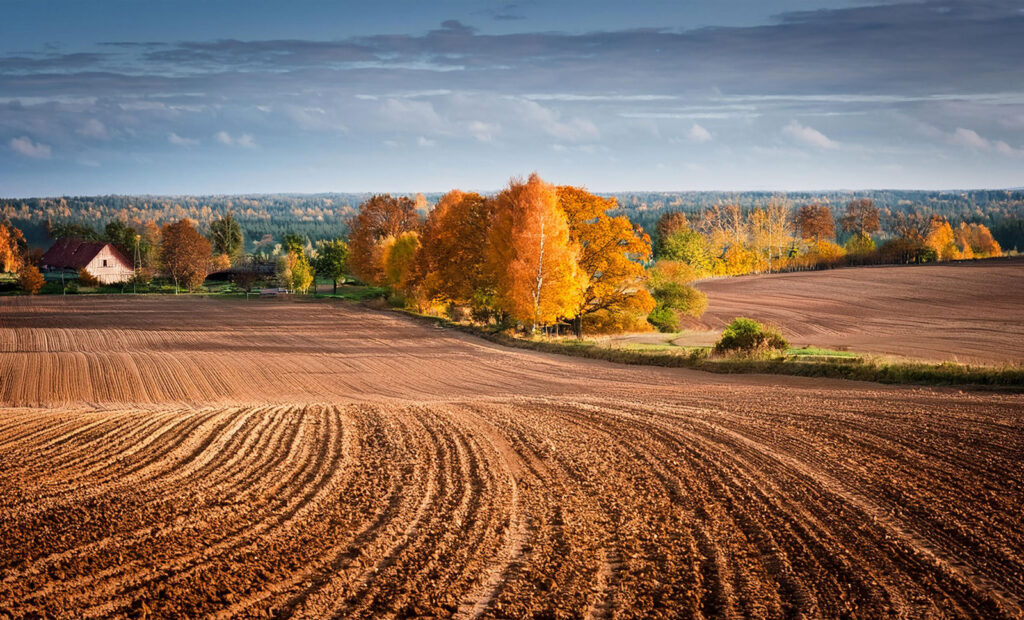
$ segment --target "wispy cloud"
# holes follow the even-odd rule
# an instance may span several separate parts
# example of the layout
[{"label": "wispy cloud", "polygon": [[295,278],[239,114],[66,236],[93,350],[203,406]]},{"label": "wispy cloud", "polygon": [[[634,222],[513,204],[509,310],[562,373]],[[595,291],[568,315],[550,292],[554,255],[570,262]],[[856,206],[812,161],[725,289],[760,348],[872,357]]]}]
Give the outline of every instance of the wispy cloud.
[{"label": "wispy cloud", "polygon": [[215,140],[221,144],[229,146],[237,146],[245,148],[255,148],[257,145],[254,137],[250,134],[244,133],[233,136],[228,132],[221,130],[214,134]]},{"label": "wispy cloud", "polygon": [[696,123],[695,122],[687,133],[688,138],[692,141],[700,143],[710,142],[713,138],[712,134],[704,127]]},{"label": "wispy cloud", "polygon": [[821,149],[835,149],[839,147],[839,144],[825,135],[821,132],[811,127],[803,125],[794,120],[782,128],[783,133],[795,141],[804,145],[814,147]]},{"label": "wispy cloud", "polygon": [[51,157],[52,151],[50,146],[42,143],[34,142],[29,137],[19,137],[10,139],[9,144],[12,150],[22,156],[35,159],[46,159]]},{"label": "wispy cloud", "polygon": [[189,147],[200,145],[200,140],[183,137],[174,132],[172,132],[167,135],[168,142],[176,146]]}]

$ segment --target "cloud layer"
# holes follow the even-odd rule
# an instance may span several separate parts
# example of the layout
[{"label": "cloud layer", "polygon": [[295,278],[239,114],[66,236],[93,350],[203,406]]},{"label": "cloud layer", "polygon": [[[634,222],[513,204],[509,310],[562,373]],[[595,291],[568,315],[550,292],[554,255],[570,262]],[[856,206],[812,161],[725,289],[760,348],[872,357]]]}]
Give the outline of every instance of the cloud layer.
[{"label": "cloud layer", "polygon": [[[0,156],[0,191],[12,194],[83,191],[208,191],[442,189],[455,185],[493,189],[509,175],[538,170],[557,180],[588,184],[595,189],[678,188],[938,187],[1020,185],[1019,167],[1024,137],[1024,3],[1013,1],[893,3],[784,13],[769,22],[743,26],[672,29],[673,8],[650,9],[650,28],[621,30],[612,22],[604,29],[578,33],[552,31],[488,32],[485,23],[523,24],[530,9],[511,5],[439,20],[436,29],[410,34],[370,34],[334,40],[286,38],[95,42],[89,49],[12,51],[0,55],[0,139],[10,147]],[[170,164],[176,168],[173,185],[160,174]]]}]

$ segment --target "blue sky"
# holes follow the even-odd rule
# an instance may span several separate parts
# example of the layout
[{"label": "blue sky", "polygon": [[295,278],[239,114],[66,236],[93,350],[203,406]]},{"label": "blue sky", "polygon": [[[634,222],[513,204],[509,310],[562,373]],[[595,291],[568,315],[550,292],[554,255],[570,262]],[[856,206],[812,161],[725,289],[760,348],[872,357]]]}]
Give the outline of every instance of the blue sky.
[{"label": "blue sky", "polygon": [[534,169],[553,182],[580,184],[597,191],[1017,187],[1024,179],[1024,1],[938,2],[576,2],[317,2],[0,0],[0,197],[116,193],[221,193],[354,191],[441,191],[454,187],[489,190]]}]

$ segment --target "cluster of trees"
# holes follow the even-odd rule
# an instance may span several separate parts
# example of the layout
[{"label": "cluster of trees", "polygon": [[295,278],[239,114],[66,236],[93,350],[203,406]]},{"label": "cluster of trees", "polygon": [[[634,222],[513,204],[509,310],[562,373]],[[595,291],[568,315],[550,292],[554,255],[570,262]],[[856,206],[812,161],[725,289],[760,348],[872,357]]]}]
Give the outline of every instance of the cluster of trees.
[{"label": "cluster of trees", "polygon": [[[776,197],[765,205],[744,211],[738,204],[714,205],[697,214],[693,224],[682,211],[662,214],[656,226],[658,238],[656,255],[661,259],[682,261],[691,266],[699,276],[729,275],[836,266],[843,264],[898,263],[995,256],[1003,253],[985,224],[963,223],[955,230],[943,216],[933,214],[928,220],[917,214],[899,213],[890,217],[888,224],[893,233],[883,244],[878,245],[883,219],[879,209],[871,199],[862,198],[849,201],[837,219],[827,204],[805,204],[795,210],[783,199]],[[836,244],[837,224],[847,240],[843,245]]]},{"label": "cluster of trees", "polygon": [[624,217],[609,215],[617,203],[577,187],[549,185],[535,174],[524,180],[514,180],[493,198],[455,190],[443,195],[424,221],[407,198],[380,195],[365,201],[349,224],[350,267],[362,281],[390,287],[398,299],[423,311],[467,312],[476,319],[519,323],[533,333],[538,328],[565,324],[579,334],[587,330],[625,329],[642,325],[657,303],[648,288],[644,264],[651,259],[650,237]]}]

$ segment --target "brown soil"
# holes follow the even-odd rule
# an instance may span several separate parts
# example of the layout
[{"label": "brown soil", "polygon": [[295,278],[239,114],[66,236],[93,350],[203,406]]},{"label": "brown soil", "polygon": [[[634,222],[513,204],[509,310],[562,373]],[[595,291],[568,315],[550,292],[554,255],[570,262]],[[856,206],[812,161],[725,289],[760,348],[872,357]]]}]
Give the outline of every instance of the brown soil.
[{"label": "brown soil", "polygon": [[340,304],[171,298],[51,298],[0,301],[0,616],[119,616],[578,617],[1021,616],[1024,591],[1024,396],[781,377],[711,375],[678,369],[638,368],[503,349],[401,317]]},{"label": "brown soil", "polygon": [[[1023,364],[1024,356],[1024,260],[1002,259],[917,266],[893,266],[751,276],[704,281],[697,286],[708,295],[709,307],[702,319],[686,326],[697,331],[718,330],[738,315],[777,325],[793,345],[807,345],[930,360],[988,364]],[[714,334],[696,334],[679,340],[678,344],[708,344],[714,342]]]}]

